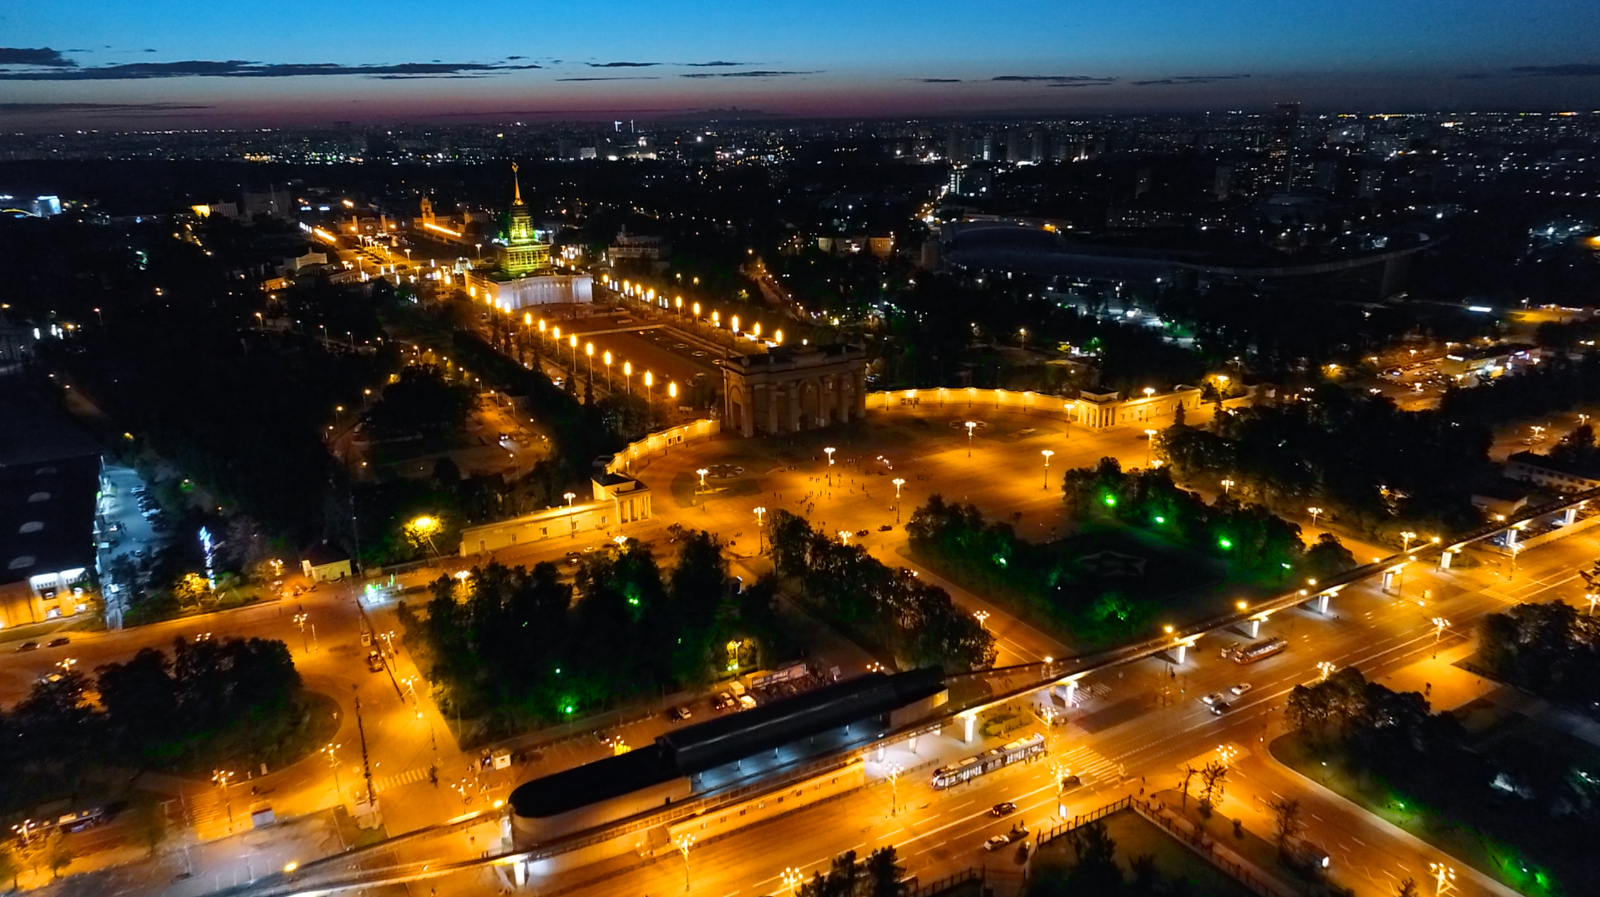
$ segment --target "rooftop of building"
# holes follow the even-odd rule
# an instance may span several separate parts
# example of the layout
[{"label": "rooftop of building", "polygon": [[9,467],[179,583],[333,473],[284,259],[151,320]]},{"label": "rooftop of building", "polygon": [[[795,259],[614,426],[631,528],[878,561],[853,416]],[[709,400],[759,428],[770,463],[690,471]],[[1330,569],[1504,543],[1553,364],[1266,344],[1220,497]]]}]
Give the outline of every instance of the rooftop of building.
[{"label": "rooftop of building", "polygon": [[100,462],[98,455],[79,455],[71,457],[0,466],[0,584],[24,581],[33,576],[94,567],[95,559],[95,517],[99,484]]},{"label": "rooftop of building", "polygon": [[872,719],[943,691],[943,670],[933,667],[892,675],[873,673],[660,735],[652,745],[527,782],[512,792],[510,799],[514,812],[521,817],[545,818],[727,764],[848,725]]}]

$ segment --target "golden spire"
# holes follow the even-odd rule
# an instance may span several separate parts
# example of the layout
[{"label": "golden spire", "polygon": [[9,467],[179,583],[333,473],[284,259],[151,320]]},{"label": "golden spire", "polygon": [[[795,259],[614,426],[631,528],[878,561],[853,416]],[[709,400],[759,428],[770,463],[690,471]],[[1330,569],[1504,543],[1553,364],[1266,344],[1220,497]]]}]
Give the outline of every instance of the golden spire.
[{"label": "golden spire", "polygon": [[514,190],[515,194],[514,199],[514,204],[522,204],[522,199],[520,193],[520,183],[517,175],[518,165],[514,161],[511,165],[513,171],[514,183]]}]

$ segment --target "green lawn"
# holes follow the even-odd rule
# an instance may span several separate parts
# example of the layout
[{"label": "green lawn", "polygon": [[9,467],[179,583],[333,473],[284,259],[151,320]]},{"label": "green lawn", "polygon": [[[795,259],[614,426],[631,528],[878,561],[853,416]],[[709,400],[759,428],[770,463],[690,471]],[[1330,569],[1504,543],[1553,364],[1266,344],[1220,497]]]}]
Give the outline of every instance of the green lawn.
[{"label": "green lawn", "polygon": [[924,552],[915,554],[915,559],[955,582],[1039,626],[1085,654],[1152,635],[1160,625],[1181,625],[1227,612],[1238,599],[1250,600],[1271,593],[1279,583],[1254,581],[1236,575],[1225,565],[1143,531],[1117,526],[1091,526],[1078,534],[1048,543],[1028,545],[1006,562],[974,564]]}]

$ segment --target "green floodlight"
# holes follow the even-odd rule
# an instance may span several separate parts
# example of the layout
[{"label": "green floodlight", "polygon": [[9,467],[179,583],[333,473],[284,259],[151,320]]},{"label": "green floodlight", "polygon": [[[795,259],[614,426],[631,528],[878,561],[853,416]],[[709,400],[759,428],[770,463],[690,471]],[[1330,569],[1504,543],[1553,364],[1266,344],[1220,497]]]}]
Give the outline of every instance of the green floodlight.
[{"label": "green floodlight", "polygon": [[1107,495],[1103,500],[1104,504],[1109,507],[1115,507],[1117,503],[1115,496]]},{"label": "green floodlight", "polygon": [[1157,524],[1163,524],[1167,521],[1164,516],[1157,515],[1154,519]]},{"label": "green floodlight", "polygon": [[1222,549],[1227,550],[1231,549],[1233,544],[1231,540],[1225,537],[1220,539],[1219,540],[1219,545]]}]

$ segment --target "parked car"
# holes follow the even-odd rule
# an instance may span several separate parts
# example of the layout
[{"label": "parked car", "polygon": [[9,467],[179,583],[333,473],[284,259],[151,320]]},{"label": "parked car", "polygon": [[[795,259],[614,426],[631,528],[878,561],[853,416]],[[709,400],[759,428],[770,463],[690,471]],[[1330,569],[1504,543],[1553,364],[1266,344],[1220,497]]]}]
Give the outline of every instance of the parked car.
[{"label": "parked car", "polygon": [[692,713],[687,707],[681,706],[673,706],[668,712],[668,718],[675,722],[687,721],[692,717]]},{"label": "parked car", "polygon": [[380,652],[373,650],[367,656],[366,662],[371,672],[378,672],[383,670],[385,666],[384,659]]},{"label": "parked car", "polygon": [[743,694],[738,697],[738,703],[741,709],[745,710],[754,709],[758,704],[750,694]]}]

